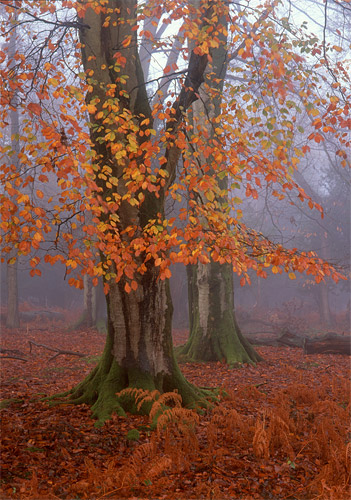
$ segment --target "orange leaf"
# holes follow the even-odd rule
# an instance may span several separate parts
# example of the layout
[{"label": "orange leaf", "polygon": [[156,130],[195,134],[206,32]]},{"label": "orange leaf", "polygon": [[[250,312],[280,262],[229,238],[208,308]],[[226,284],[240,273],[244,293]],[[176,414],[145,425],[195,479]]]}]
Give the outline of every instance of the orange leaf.
[{"label": "orange leaf", "polygon": [[32,113],[38,116],[40,116],[42,110],[41,106],[37,103],[32,103],[34,102],[27,104],[27,109]]}]

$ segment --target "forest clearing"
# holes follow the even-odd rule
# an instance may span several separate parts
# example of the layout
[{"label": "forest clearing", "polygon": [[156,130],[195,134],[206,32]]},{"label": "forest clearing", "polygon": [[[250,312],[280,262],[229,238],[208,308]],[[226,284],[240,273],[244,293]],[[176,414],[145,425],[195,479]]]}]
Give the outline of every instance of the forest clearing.
[{"label": "forest clearing", "polygon": [[[341,499],[347,499],[350,487],[350,402],[350,357],[327,354],[304,355],[302,349],[286,347],[257,347],[265,361],[232,369],[220,362],[180,364],[181,369],[188,380],[199,386],[219,387],[225,391],[210,411],[174,414],[164,428],[151,430],[148,416],[130,415],[126,418],[115,415],[101,427],[96,427],[88,405],[66,405],[50,406],[40,399],[45,395],[53,395],[71,388],[89,373],[103,350],[105,336],[94,331],[66,332],[62,329],[51,333],[35,329],[15,334],[4,331],[2,347],[23,353],[27,361],[8,359],[2,362],[1,400],[10,399],[11,403],[2,410],[2,464],[1,498],[28,499],[157,499]],[[49,361],[55,353],[36,345],[29,354],[29,341],[58,349],[85,353],[86,357],[61,355]],[[176,345],[186,340],[187,331],[176,331],[173,338]]]}]

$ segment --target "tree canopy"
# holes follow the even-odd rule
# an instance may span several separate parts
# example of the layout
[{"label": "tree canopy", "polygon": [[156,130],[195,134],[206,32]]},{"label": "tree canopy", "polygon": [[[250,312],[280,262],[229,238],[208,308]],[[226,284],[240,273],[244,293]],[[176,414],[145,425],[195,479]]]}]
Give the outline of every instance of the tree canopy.
[{"label": "tree canopy", "polygon": [[[1,31],[5,41],[1,50],[1,230],[1,249],[4,256],[15,246],[19,255],[29,255],[32,275],[41,273],[37,267],[41,258],[53,264],[59,261],[65,265],[71,285],[82,286],[81,274],[88,273],[95,280],[104,275],[106,291],[110,282],[123,279],[126,292],[137,289],[136,275],[143,275],[150,260],[158,267],[160,280],[170,278],[170,263],[218,262],[231,264],[243,284],[249,280],[247,270],[253,269],[264,278],[268,266],[275,272],[286,271],[293,280],[296,272],[306,271],[320,281],[327,275],[339,280],[339,273],[313,253],[284,248],[242,223],[239,197],[234,195],[237,186],[244,186],[247,197],[257,198],[256,186],[274,186],[272,195],[281,199],[288,193],[306,201],[312,210],[323,211],[292,178],[310,143],[323,141],[320,130],[333,136],[340,144],[337,154],[346,166],[350,126],[347,69],[340,55],[343,49],[307,33],[304,27],[292,28],[287,17],[279,15],[280,1],[241,10],[226,2],[200,2],[196,16],[191,5],[180,1],[163,2],[65,1],[56,2],[23,0],[1,3]],[[187,114],[191,104],[198,99],[200,85],[206,85],[204,74],[213,50],[221,44],[222,34],[227,38],[228,76],[225,82],[220,112],[211,123],[211,138],[206,123],[194,125]],[[142,38],[155,51],[159,70],[144,76],[136,56]],[[314,131],[300,147],[295,139],[301,131],[296,124],[302,109],[312,118]],[[10,113],[14,106],[20,117],[16,151],[11,144]],[[166,66],[169,47],[179,51],[178,62]],[[148,23],[163,27],[163,37],[157,38],[147,29]],[[173,200],[177,208],[169,214],[164,209],[164,200]],[[18,41],[14,55],[8,48],[15,29]],[[228,185],[225,189],[216,180],[228,177]],[[228,21],[228,29],[218,21],[223,15]],[[98,37],[96,48],[92,48],[91,37]],[[115,32],[117,24],[120,30],[117,46]],[[195,44],[189,52],[188,40]],[[216,94],[216,85],[208,93]]]}]

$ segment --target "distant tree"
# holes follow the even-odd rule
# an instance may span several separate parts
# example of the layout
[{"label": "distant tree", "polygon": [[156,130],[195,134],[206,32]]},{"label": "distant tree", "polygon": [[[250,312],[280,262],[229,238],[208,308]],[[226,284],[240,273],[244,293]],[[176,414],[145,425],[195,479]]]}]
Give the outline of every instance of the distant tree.
[{"label": "distant tree", "polygon": [[[11,249],[10,258],[7,262],[7,303],[6,326],[9,328],[16,328],[20,326],[19,313],[18,275],[17,249],[15,247]],[[18,109],[19,103],[17,94],[14,91],[10,103],[10,114],[9,112],[10,126],[11,156],[7,161],[12,163],[12,175],[16,175],[19,171],[19,157],[20,147],[19,140],[20,132],[19,111]],[[17,52],[18,45],[17,36],[17,17],[15,12],[14,21],[14,25],[8,40],[8,47],[9,59],[11,62],[9,69],[14,71],[15,60],[15,56]],[[16,203],[16,200],[8,200],[11,202]]]}]

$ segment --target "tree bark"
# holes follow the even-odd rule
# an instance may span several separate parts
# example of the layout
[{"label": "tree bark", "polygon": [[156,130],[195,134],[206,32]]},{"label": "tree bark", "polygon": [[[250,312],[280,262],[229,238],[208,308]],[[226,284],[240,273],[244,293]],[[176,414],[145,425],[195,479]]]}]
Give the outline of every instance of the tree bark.
[{"label": "tree bark", "polygon": [[[123,415],[125,410],[136,410],[132,396],[119,398],[115,394],[126,388],[140,388],[165,392],[177,390],[181,395],[184,405],[191,405],[200,400],[204,400],[205,393],[188,383],[179,370],[173,352],[171,332],[172,306],[168,280],[161,281],[153,258],[144,262],[146,272],[133,276],[139,287],[128,294],[125,290],[125,281],[123,277],[117,282],[110,280],[107,301],[108,330],[105,350],[99,363],[89,376],[70,393],[72,402],[92,405],[94,415],[101,421],[109,417],[113,411]],[[103,13],[97,14],[91,7],[85,11],[84,24],[91,28],[81,30],[82,57],[85,71],[93,75],[89,82],[91,89],[87,97],[87,103],[94,99],[99,111],[103,111],[106,98],[105,89],[115,88],[116,107],[129,112],[137,128],[142,129],[141,122],[148,118],[150,128],[153,122],[137,47],[136,14],[137,1],[133,0],[109,0],[106,6],[109,16]],[[103,200],[111,197],[112,188],[121,201],[113,213],[118,215],[118,224],[110,236],[112,240],[117,230],[122,242],[128,244],[128,233],[124,229],[131,227],[142,229],[153,220],[157,220],[164,212],[164,191],[174,179],[180,151],[173,143],[177,128],[184,118],[184,111],[197,99],[196,92],[203,79],[203,75],[207,62],[207,56],[201,56],[191,53],[185,86],[174,104],[171,123],[166,126],[171,139],[165,153],[168,162],[162,166],[169,172],[167,183],[157,197],[145,189],[145,200],[139,207],[122,200],[128,189],[124,175],[128,162],[127,154],[121,162],[113,153],[106,140],[104,127],[95,114],[91,118],[91,138],[95,153],[94,167],[97,172],[103,172],[107,164],[118,181],[116,186],[107,186],[102,176],[96,176]],[[122,50],[125,61],[122,73],[129,76],[121,82],[119,68],[114,71],[116,50]],[[127,133],[119,132],[119,126],[117,121],[114,143],[124,146],[128,145]],[[103,254],[101,260],[112,276],[116,272],[115,263]],[[109,214],[103,213],[101,217],[102,222],[106,221]],[[145,256],[139,255],[141,265]],[[108,125],[113,130],[113,122]]]},{"label": "tree bark", "polygon": [[[8,328],[18,328],[20,325],[19,315],[18,292],[18,281],[17,260],[13,263],[7,263],[7,303],[6,326]],[[17,259],[17,251],[16,254]]]},{"label": "tree bark", "polygon": [[139,388],[151,391],[156,390],[162,393],[177,390],[181,396],[184,405],[191,406],[209,394],[187,382],[179,370],[173,351],[171,333],[172,314],[173,310],[168,281],[161,281],[155,268],[151,267],[140,279],[138,289],[129,293],[125,293],[123,279],[118,283],[110,284],[110,290],[107,296],[108,320],[107,340],[101,360],[91,374],[72,391],[71,398],[75,403],[86,403],[92,406],[93,415],[101,421],[107,420],[113,411],[120,415],[125,415],[125,411],[136,411],[133,397],[123,397],[121,401],[115,394],[126,388]]},{"label": "tree bark", "polygon": [[[261,359],[249,342],[244,338],[237,324],[235,316],[234,303],[233,271],[229,265],[216,263],[211,260],[207,265],[199,263],[188,266],[188,291],[190,330],[189,341],[177,351],[181,357],[202,361],[223,361],[232,365],[238,363],[255,362]],[[213,124],[221,111],[221,98],[227,67],[228,56],[226,48],[227,39],[223,33],[219,33],[218,37],[221,41],[218,48],[211,50],[212,63],[208,68],[204,84],[201,88],[201,99],[193,105],[192,112],[194,119],[194,129],[201,124],[202,129],[207,130],[210,139],[215,138]],[[218,184],[224,188],[227,184],[227,178],[217,180]],[[219,19],[219,24],[225,26],[227,22],[226,15]],[[192,5],[198,10],[199,0],[191,0]],[[207,89],[216,89],[216,93],[212,96]],[[202,159],[205,165],[207,160]]]},{"label": "tree bark", "polygon": [[177,349],[180,359],[184,358],[201,361],[222,361],[232,365],[239,363],[247,363],[259,361],[261,358],[251,345],[242,334],[236,322],[234,306],[233,273],[230,265],[212,262],[206,265],[200,263],[188,267],[189,307],[190,337],[186,344]]},{"label": "tree bark", "polygon": [[[7,267],[7,309],[6,326],[9,328],[17,328],[20,326],[19,313],[18,285],[18,257],[17,250],[13,247]],[[14,153],[12,159],[17,171],[19,170],[19,160],[18,156],[19,152],[19,117],[17,109],[18,101],[18,97],[15,92],[10,102],[12,106],[10,111],[11,131],[11,146]],[[11,36],[9,44],[9,58],[11,66],[16,64],[14,57],[16,53],[17,39],[17,29],[15,24],[11,33]],[[15,13],[15,20],[17,23],[17,13]],[[12,258],[15,262],[10,262]]]}]

